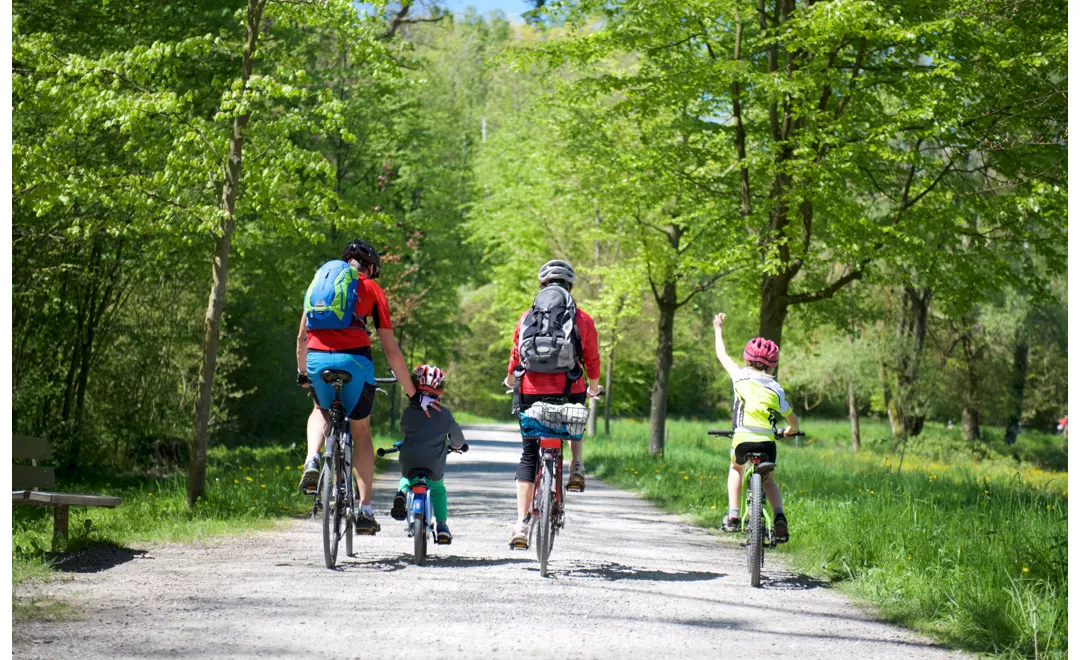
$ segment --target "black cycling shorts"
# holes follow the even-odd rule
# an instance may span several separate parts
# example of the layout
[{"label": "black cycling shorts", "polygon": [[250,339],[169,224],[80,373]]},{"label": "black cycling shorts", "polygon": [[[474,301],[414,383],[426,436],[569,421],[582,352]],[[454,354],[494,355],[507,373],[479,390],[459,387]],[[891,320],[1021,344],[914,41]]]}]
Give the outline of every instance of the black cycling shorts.
[{"label": "black cycling shorts", "polygon": [[[535,481],[538,469],[540,457],[539,438],[522,436],[523,448],[522,454],[516,474],[516,480],[531,483]],[[561,395],[539,395],[522,393],[521,398],[521,410],[526,410],[535,403],[549,399],[562,399]],[[585,404],[586,400],[586,393],[569,394],[566,403]]]}]

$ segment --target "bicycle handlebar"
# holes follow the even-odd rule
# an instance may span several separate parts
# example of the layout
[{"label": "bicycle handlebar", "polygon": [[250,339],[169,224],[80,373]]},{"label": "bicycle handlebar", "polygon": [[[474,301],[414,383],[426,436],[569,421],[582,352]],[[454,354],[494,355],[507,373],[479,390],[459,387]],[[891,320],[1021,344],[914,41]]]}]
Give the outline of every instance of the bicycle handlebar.
[{"label": "bicycle handlebar", "polygon": [[374,379],[376,383],[396,383],[397,381],[396,377],[390,376],[392,377],[377,377]]},{"label": "bicycle handlebar", "polygon": [[[734,430],[719,430],[714,429],[706,431],[708,435],[726,437],[732,437],[734,433]],[[798,436],[805,436],[805,432],[800,431],[790,435],[786,435],[782,432],[774,432],[774,437],[779,439],[780,438]]]},{"label": "bicycle handlebar", "polygon": [[[402,444],[400,441],[395,443],[391,448],[378,448],[376,451],[377,456],[383,457],[389,454],[398,453]],[[469,450],[469,446],[467,443],[463,443],[460,449],[455,449],[451,446],[447,445],[447,453],[464,453]]]}]

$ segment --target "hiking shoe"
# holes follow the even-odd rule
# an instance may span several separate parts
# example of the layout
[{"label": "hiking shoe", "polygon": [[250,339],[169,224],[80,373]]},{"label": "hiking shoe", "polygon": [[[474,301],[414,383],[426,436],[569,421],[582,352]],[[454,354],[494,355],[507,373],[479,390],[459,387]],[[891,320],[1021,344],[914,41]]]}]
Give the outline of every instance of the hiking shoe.
[{"label": "hiking shoe", "polygon": [[356,516],[355,527],[357,535],[374,535],[381,531],[381,527],[375,519],[373,513],[361,511]]},{"label": "hiking shoe", "polygon": [[722,527],[723,531],[731,533],[737,532],[740,530],[741,522],[737,516],[725,516]]},{"label": "hiking shoe", "polygon": [[399,491],[395,494],[390,514],[394,520],[402,521],[407,518],[406,501],[406,496],[404,491]]},{"label": "hiking shoe", "polygon": [[789,540],[788,525],[785,515],[782,512],[775,515],[774,524],[774,539],[776,543],[785,543]]},{"label": "hiking shoe", "polygon": [[524,521],[520,521],[515,525],[513,534],[509,542],[510,548],[528,550],[528,524]]},{"label": "hiking shoe", "polygon": [[436,542],[439,544],[445,544],[449,545],[452,541],[452,535],[447,524],[444,522],[438,522],[436,528]]},{"label": "hiking shoe", "polygon": [[570,470],[570,474],[567,486],[567,491],[574,492],[583,492],[585,489],[585,484],[584,465],[582,461],[578,460],[571,463]]},{"label": "hiking shoe", "polygon": [[317,490],[320,472],[320,462],[318,456],[314,456],[304,464],[304,471],[299,486],[300,491],[305,494],[314,494]]}]

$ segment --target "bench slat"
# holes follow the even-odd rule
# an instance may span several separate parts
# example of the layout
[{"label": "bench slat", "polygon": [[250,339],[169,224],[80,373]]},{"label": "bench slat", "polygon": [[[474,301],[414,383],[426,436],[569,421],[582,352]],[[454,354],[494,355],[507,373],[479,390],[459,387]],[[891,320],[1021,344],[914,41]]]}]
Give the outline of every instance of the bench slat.
[{"label": "bench slat", "polygon": [[13,438],[13,458],[18,459],[24,459],[47,460],[52,458],[50,443],[46,439],[26,436],[15,435]]},{"label": "bench slat", "polygon": [[13,492],[13,503],[26,504],[36,504],[54,506],[68,505],[77,506],[98,506],[112,508],[122,503],[122,498],[113,496],[104,496],[98,495],[21,490]]},{"label": "bench slat", "polygon": [[54,488],[56,484],[55,479],[54,468],[50,467],[28,466],[16,465],[12,467],[12,484],[13,490],[30,489],[34,488],[42,489]]}]

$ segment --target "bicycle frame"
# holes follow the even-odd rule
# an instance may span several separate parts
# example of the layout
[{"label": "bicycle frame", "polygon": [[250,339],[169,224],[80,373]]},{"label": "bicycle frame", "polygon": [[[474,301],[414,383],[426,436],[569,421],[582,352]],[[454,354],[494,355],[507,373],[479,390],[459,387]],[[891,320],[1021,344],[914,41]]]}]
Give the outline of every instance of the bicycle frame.
[{"label": "bicycle frame", "polygon": [[412,536],[412,527],[417,515],[424,515],[426,530],[434,535],[435,523],[434,509],[428,494],[428,489],[425,477],[420,477],[418,482],[410,486],[406,496],[407,528],[409,536]]},{"label": "bicycle frame", "polygon": [[[756,472],[756,466],[765,460],[761,456],[749,456],[743,470],[742,489],[743,496],[740,500],[740,517],[741,527],[744,531],[749,529],[750,506],[750,483],[752,475]],[[770,506],[763,506],[762,511],[768,543],[763,545],[767,548],[772,549],[776,547],[774,537],[773,514]],[[772,476],[768,474],[762,478],[763,482]]]},{"label": "bicycle frame", "polygon": [[563,462],[563,439],[555,438],[539,437],[540,464],[533,485],[533,496],[530,505],[530,514],[535,522],[539,516],[539,500],[544,470],[553,469],[552,482],[555,486],[555,495],[554,506],[552,510],[553,526],[556,531],[563,526],[563,503],[564,487],[562,478]]}]

